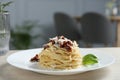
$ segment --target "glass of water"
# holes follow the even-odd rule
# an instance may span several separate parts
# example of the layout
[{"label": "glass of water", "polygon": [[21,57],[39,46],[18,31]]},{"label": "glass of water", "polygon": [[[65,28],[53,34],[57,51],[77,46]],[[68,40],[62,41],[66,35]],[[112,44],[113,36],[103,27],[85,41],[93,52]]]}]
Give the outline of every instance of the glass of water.
[{"label": "glass of water", "polygon": [[9,47],[10,35],[10,17],[9,13],[0,13],[0,55],[3,55],[9,51]]}]

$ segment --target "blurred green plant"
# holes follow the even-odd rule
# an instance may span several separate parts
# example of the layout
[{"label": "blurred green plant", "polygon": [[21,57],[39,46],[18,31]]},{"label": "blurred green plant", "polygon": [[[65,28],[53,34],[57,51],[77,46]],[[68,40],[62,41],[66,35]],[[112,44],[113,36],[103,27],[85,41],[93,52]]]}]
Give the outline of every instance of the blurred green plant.
[{"label": "blurred green plant", "polygon": [[29,34],[17,32],[11,31],[11,36],[12,40],[11,43],[14,47],[14,49],[25,49],[29,48],[31,41],[31,36]]},{"label": "blurred green plant", "polygon": [[8,12],[8,11],[4,9],[12,3],[14,2],[12,1],[10,1],[5,3],[0,2],[0,13],[3,13]]},{"label": "blurred green plant", "polygon": [[44,38],[42,39],[46,40],[46,37],[44,35],[40,34],[32,35],[33,33],[33,29],[37,27],[38,29],[41,28],[38,24],[37,22],[33,21],[25,21],[20,25],[16,25],[15,28],[14,27],[11,31],[11,40],[10,44],[13,50],[14,49],[18,49],[18,50],[22,49],[26,49],[30,48],[31,44],[33,39],[35,39],[39,37]]}]

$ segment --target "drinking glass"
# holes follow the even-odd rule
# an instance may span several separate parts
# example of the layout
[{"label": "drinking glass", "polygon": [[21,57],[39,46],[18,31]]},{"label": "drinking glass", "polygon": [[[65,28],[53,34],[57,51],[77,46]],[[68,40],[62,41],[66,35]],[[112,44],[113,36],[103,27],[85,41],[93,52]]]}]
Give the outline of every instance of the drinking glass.
[{"label": "drinking glass", "polygon": [[10,35],[10,17],[9,13],[0,13],[0,55],[4,55],[5,54],[9,51],[9,47]]}]

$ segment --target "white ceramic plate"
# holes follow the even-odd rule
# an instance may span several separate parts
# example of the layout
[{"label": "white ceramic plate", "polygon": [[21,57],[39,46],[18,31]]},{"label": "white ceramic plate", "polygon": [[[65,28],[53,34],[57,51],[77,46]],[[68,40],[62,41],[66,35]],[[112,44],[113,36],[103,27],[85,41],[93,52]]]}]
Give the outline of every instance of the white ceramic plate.
[{"label": "white ceramic plate", "polygon": [[81,48],[80,49],[81,52],[80,52],[83,56],[87,54],[91,53],[97,56],[99,60],[99,63],[98,64],[87,67],[84,66],[77,69],[67,70],[49,70],[40,68],[37,63],[31,63],[30,60],[33,56],[36,56],[34,55],[40,53],[42,49],[34,49],[26,50],[18,52],[15,53],[11,55],[7,58],[7,62],[12,65],[19,68],[32,71],[40,73],[48,74],[53,75],[69,75],[73,74],[80,73],[93,70],[99,69],[107,66],[113,63],[115,60],[112,56],[108,55],[109,53],[104,52],[93,49],[89,49]]}]

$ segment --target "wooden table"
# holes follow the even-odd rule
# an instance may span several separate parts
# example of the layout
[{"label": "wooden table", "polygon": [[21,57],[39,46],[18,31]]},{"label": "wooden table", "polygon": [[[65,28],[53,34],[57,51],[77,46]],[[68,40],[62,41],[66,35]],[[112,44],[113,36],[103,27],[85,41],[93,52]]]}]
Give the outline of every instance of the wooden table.
[{"label": "wooden table", "polygon": [[96,70],[83,73],[73,75],[63,76],[54,76],[48,75],[37,73],[30,71],[20,69],[12,66],[6,62],[6,58],[11,54],[15,54],[13,53],[17,51],[11,51],[6,54],[7,55],[1,56],[0,57],[0,80],[120,80],[120,48],[92,48],[95,49],[105,51],[106,51],[106,55],[107,54],[113,55],[116,59],[116,62],[113,64],[105,68],[100,69]]},{"label": "wooden table", "polygon": [[[116,36],[117,34],[116,46],[119,47],[120,47],[120,16],[112,16],[108,18],[112,21],[110,22],[117,22],[117,31],[116,34],[117,32]],[[81,16],[75,16],[74,19],[75,17],[76,21],[80,22]]]}]

